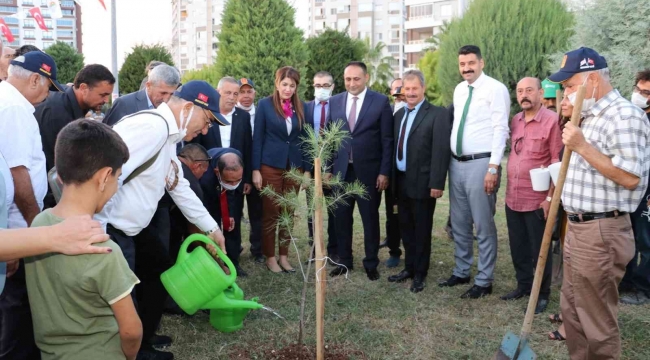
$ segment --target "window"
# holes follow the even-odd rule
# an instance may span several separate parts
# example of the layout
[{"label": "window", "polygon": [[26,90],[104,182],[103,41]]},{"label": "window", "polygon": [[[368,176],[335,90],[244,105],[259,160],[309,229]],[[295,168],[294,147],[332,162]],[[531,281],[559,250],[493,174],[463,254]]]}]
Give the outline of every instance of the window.
[{"label": "window", "polygon": [[67,19],[57,19],[56,24],[58,25],[56,26],[72,27],[74,24],[73,20]]},{"label": "window", "polygon": [[53,28],[52,21],[53,20],[48,19],[46,20],[44,20],[44,21],[46,28],[51,29]]},{"label": "window", "polygon": [[10,28],[11,33],[15,36],[19,35],[20,31],[20,29],[16,28],[12,28],[14,27]]},{"label": "window", "polygon": [[66,41],[65,43],[69,45],[74,48],[76,48],[74,41]]},{"label": "window", "polygon": [[[35,26],[35,21],[32,19],[25,19],[24,22],[24,27],[29,28],[34,28]],[[5,22],[8,19],[10,18],[5,18]]]},{"label": "window", "polygon": [[373,10],[373,4],[371,3],[362,3],[358,5],[358,12],[372,12]]},{"label": "window", "polygon": [[332,8],[331,10],[330,8],[330,13],[331,15],[335,15],[337,14],[337,10],[336,8]]},{"label": "window", "polygon": [[69,38],[73,37],[73,31],[59,30],[58,30],[56,34],[58,39],[60,37],[65,37]]},{"label": "window", "polygon": [[440,7],[441,15],[441,16],[446,17],[451,17],[452,15],[452,6],[450,5],[443,5]]},{"label": "window", "polygon": [[49,8],[41,8],[41,12],[43,17],[51,17]]},{"label": "window", "polygon": [[428,5],[424,5],[410,6],[409,14],[409,18],[431,17],[433,14],[433,4],[426,4]]},{"label": "window", "polygon": [[392,25],[399,25],[401,22],[401,20],[399,16],[391,16],[389,19],[389,24]]},{"label": "window", "polygon": [[11,25],[19,25],[19,20],[17,18],[5,17],[4,20],[6,24]]},{"label": "window", "polygon": [[74,2],[75,1],[69,0],[63,0],[60,3],[62,8],[63,7],[75,7]]},{"label": "window", "polygon": [[375,12],[381,13],[383,10],[383,5],[379,5],[375,6]]},{"label": "window", "polygon": [[35,41],[24,41],[24,45],[31,45],[35,46]]},{"label": "window", "polygon": [[187,34],[182,34],[180,38],[181,42],[187,42]]},{"label": "window", "polygon": [[392,2],[390,3],[389,4],[389,11],[391,12],[395,11],[399,12],[402,7],[402,3],[400,2]]},{"label": "window", "polygon": [[62,9],[62,14],[65,16],[74,16],[74,10],[64,9]]},{"label": "window", "polygon": [[337,22],[337,30],[341,31],[345,29],[345,28],[349,26],[349,19],[339,19]]},{"label": "window", "polygon": [[17,7],[13,6],[0,6],[0,12],[5,12],[13,14],[17,12]]},{"label": "window", "polygon": [[399,45],[388,45],[387,48],[388,52],[393,53],[398,53],[399,51]]},{"label": "window", "polygon": [[370,17],[362,17],[358,18],[358,27],[361,29],[370,29],[372,26],[372,18]]},{"label": "window", "polygon": [[181,54],[187,54],[188,50],[187,46],[182,46],[181,49]]},{"label": "window", "polygon": [[[33,6],[33,0],[24,0],[22,4],[24,6]],[[11,2],[10,0],[9,3]]]},{"label": "window", "polygon": [[206,32],[204,31],[199,31],[198,33],[197,31],[196,38],[199,39],[205,39],[206,37]]},{"label": "window", "polygon": [[27,38],[35,38],[34,33],[34,31],[32,30],[25,30],[24,33],[24,37]]},{"label": "window", "polygon": [[377,19],[379,20],[375,20],[375,27],[382,27],[383,25],[383,20],[381,19]]},{"label": "window", "polygon": [[382,33],[378,33],[377,36],[377,40],[380,41],[382,40],[383,36],[383,34]]},{"label": "window", "polygon": [[343,6],[339,6],[337,10],[338,13],[349,13],[350,11],[350,5],[345,5]]},{"label": "window", "polygon": [[50,39],[54,38],[52,36],[52,32],[50,31],[42,31],[42,39]]},{"label": "window", "polygon": [[52,46],[53,44],[53,42],[47,41],[48,42],[43,42],[43,50],[44,50]]},{"label": "window", "polygon": [[393,30],[389,32],[391,33],[391,39],[399,39],[399,31],[397,30]]},{"label": "window", "polygon": [[[13,4],[13,0],[0,0],[0,4]],[[23,2],[25,2],[24,0]]]}]

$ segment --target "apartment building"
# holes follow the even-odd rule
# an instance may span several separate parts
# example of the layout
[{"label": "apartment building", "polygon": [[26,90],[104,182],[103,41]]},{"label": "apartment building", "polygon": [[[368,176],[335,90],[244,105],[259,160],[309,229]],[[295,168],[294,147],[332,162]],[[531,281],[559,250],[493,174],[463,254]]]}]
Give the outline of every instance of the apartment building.
[{"label": "apartment building", "polygon": [[[19,47],[23,45],[33,45],[41,49],[46,49],[57,41],[63,41],[76,48],[78,52],[82,52],[81,7],[72,0],[60,0],[63,17],[59,19],[52,19],[46,0],[0,0],[0,17],[2,17],[12,33],[14,37],[14,42],[7,44],[12,47]],[[44,19],[45,24],[48,29],[47,31],[41,29],[28,11],[35,6],[39,6]],[[6,44],[6,39],[2,39]]]}]

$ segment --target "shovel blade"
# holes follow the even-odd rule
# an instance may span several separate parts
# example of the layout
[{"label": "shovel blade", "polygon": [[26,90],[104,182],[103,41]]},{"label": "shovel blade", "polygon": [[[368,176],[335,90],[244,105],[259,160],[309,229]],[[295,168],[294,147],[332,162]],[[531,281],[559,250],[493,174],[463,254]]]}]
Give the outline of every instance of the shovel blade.
[{"label": "shovel blade", "polygon": [[526,342],[521,350],[519,349],[520,345],[520,337],[509,331],[504,337],[501,344],[500,348],[495,357],[496,360],[536,360],[537,357],[533,351]]}]

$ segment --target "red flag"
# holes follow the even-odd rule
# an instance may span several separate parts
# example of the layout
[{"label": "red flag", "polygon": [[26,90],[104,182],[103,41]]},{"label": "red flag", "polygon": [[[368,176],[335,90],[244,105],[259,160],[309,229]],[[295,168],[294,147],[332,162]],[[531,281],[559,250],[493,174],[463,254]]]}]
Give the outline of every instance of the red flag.
[{"label": "red flag", "polygon": [[0,18],[0,30],[10,44],[11,43],[15,41],[13,40],[15,40],[13,35],[8,27],[5,22],[4,19]]},{"label": "red flag", "polygon": [[107,10],[106,6],[104,2],[104,0],[99,0],[100,4],[102,5],[105,10]]},{"label": "red flag", "polygon": [[29,10],[29,11],[32,16],[35,20],[40,28],[45,31],[49,30],[48,29],[45,24],[44,21],[41,11],[39,7],[34,7]]}]

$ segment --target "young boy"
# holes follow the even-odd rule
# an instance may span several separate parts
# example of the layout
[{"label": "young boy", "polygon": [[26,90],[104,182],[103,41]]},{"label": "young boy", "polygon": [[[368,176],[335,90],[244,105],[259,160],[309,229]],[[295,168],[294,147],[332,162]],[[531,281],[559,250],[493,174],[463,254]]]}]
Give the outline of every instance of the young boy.
[{"label": "young boy", "polygon": [[[70,256],[52,253],[25,259],[27,285],[33,320],[35,339],[43,360],[52,359],[135,359],[141,342],[142,326],[130,295],[133,288],[139,281],[129,268],[119,246],[112,240],[97,245],[112,248],[112,253],[104,255],[86,255]],[[34,219],[31,227],[55,225],[69,217],[88,214],[92,216],[100,211],[117,190],[122,165],[129,159],[128,149],[118,134],[106,125],[96,121],[81,119],[68,124],[59,133],[55,148],[55,162],[58,174],[63,186],[60,202],[53,208],[45,210]]]}]

